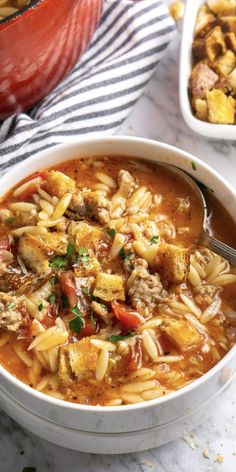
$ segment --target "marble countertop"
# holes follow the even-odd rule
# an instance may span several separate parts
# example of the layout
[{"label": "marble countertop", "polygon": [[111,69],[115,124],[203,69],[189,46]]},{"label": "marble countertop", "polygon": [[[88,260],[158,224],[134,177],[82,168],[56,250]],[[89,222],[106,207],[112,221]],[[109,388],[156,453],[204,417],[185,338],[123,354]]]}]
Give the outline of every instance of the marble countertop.
[{"label": "marble countertop", "polygon": [[[225,393],[221,408],[215,412],[215,416],[196,429],[192,435],[192,445],[194,449],[182,438],[162,447],[141,453],[118,456],[101,456],[81,453],[64,449],[47,442],[26,431],[19,426],[4,413],[0,410],[0,472],[21,472],[24,467],[36,467],[37,472],[111,472],[236,472],[236,379]],[[178,60],[180,35],[177,36],[170,46],[165,57],[157,69],[144,94],[134,107],[129,117],[119,130],[119,134],[138,135],[162,141],[179,147],[194,154],[211,165],[235,187],[236,183],[236,144],[224,141],[216,141],[205,139],[195,134],[186,126],[181,115],[178,100]],[[217,453],[222,456],[223,462],[216,462]],[[209,458],[204,457],[203,451],[209,451]]]}]

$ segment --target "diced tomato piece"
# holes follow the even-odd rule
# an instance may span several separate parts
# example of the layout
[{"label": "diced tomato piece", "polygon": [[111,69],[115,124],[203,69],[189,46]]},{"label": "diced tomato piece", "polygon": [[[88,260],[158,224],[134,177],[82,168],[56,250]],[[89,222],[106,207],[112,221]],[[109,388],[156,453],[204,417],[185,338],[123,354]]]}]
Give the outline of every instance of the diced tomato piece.
[{"label": "diced tomato piece", "polygon": [[88,318],[86,318],[85,321],[85,325],[82,329],[81,327],[80,335],[83,337],[90,336],[96,333],[96,329],[97,329],[96,323],[92,323],[90,319]]},{"label": "diced tomato piece", "polygon": [[23,201],[28,201],[32,199],[32,195],[37,192],[38,187],[37,186],[35,183],[31,183],[20,195],[20,199]]},{"label": "diced tomato piece", "polygon": [[129,355],[126,367],[127,371],[135,371],[140,368],[141,368],[142,364],[142,344],[141,339],[137,338],[136,337],[136,341],[133,352],[131,351]]},{"label": "diced tomato piece", "polygon": [[34,177],[42,177],[43,180],[46,180],[48,177],[48,170],[44,169],[40,170],[34,174]]},{"label": "diced tomato piece", "polygon": [[116,301],[111,304],[112,308],[113,311],[117,319],[124,325],[127,330],[137,329],[140,326],[141,322],[141,316],[137,311],[130,309],[124,304]]},{"label": "diced tomato piece", "polygon": [[78,302],[78,296],[76,290],[75,278],[73,272],[62,272],[59,276],[59,282],[62,294],[66,296],[70,308],[74,307]]}]

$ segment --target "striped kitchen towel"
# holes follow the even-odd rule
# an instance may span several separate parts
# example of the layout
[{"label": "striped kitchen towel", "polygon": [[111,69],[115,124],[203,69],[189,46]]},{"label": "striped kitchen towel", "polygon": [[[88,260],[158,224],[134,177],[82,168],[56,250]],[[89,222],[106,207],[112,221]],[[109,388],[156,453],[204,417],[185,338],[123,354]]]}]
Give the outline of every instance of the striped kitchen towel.
[{"label": "striped kitchen towel", "polygon": [[23,113],[10,117],[3,122],[0,131],[0,171],[4,172],[14,164],[42,150],[60,143],[69,141],[83,135],[96,135],[104,133],[114,133],[119,127],[140,95],[151,76],[174,34],[175,28],[174,22],[169,15],[167,5],[161,0],[105,0],[103,13],[101,21],[90,46],[73,70],[53,91],[28,113]]}]

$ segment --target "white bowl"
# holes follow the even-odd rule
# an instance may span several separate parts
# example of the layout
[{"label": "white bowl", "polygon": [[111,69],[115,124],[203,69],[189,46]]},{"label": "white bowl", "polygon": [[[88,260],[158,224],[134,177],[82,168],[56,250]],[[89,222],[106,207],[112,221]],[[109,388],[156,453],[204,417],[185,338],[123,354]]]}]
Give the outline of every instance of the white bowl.
[{"label": "white bowl", "polygon": [[[235,372],[236,345],[224,358],[205,375],[182,389],[159,399],[134,405],[115,407],[97,407],[74,404],[55,399],[33,389],[24,384],[0,366],[0,379],[1,385],[0,398],[3,408],[22,425],[45,439],[67,447],[87,452],[106,453],[120,453],[137,451],[154,447],[174,439],[195,427],[216,409],[221,394],[230,382]],[[33,172],[69,159],[97,155],[111,156],[116,155],[136,157],[157,162],[167,162],[175,165],[193,175],[214,190],[216,194],[232,216],[236,221],[236,194],[227,182],[205,163],[185,152],[165,144],[140,138],[118,137],[85,139],[45,151],[21,163],[0,179],[0,186],[2,195],[15,184]],[[196,165],[192,167],[192,160]]]},{"label": "white bowl", "polygon": [[192,111],[188,93],[188,85],[193,63],[192,56],[192,44],[194,37],[195,24],[198,11],[201,5],[205,4],[205,0],[187,0],[183,24],[183,28],[180,54],[179,87],[179,97],[182,114],[187,125],[196,132],[201,135],[215,139],[219,139],[236,140],[236,125],[213,124],[199,120],[195,118]]}]

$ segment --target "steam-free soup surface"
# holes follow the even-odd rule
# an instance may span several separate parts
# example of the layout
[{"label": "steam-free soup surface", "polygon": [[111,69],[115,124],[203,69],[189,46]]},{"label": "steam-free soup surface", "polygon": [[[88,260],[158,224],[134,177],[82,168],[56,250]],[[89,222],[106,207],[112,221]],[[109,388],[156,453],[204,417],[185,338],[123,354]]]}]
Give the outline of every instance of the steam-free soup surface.
[{"label": "steam-free soup surface", "polygon": [[[182,387],[205,373],[224,356],[234,343],[236,331],[235,270],[224,260],[210,251],[196,246],[202,223],[202,214],[198,199],[190,187],[171,171],[162,166],[134,159],[115,156],[67,161],[52,169],[40,171],[20,183],[3,198],[0,205],[0,328],[0,362],[11,373],[32,387],[54,397],[78,403],[96,405],[118,405],[135,403],[163,396]],[[211,231],[228,242],[235,241],[236,229],[231,218],[215,198],[210,196],[209,201],[212,210]],[[218,216],[224,219],[224,226],[215,222]]]}]

